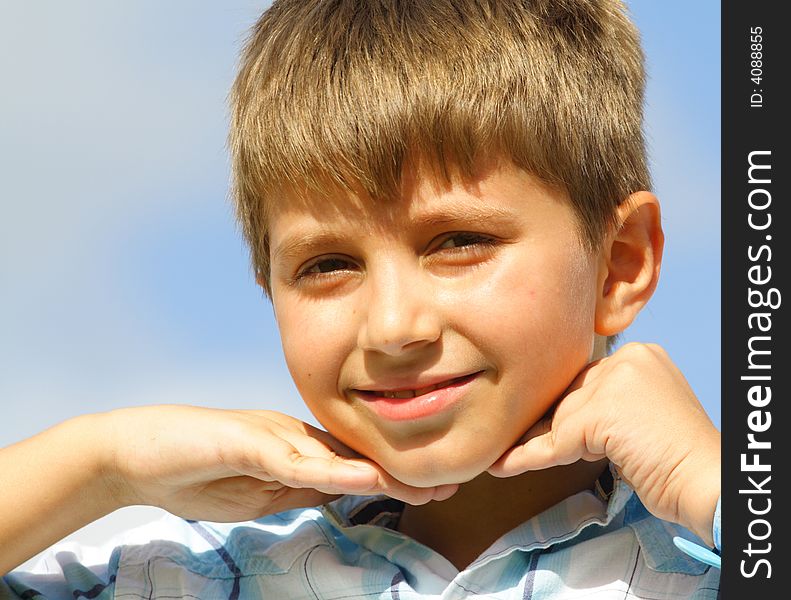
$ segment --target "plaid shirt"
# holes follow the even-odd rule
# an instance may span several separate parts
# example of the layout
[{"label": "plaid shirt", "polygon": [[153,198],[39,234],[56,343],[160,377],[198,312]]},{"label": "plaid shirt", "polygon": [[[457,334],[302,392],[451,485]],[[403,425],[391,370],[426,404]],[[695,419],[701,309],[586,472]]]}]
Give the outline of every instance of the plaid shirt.
[{"label": "plaid shirt", "polygon": [[[175,599],[369,599],[410,600],[418,598],[552,599],[580,598],[593,599],[717,599],[720,571],[681,553],[672,542],[673,535],[692,536],[687,531],[649,515],[633,492],[621,480],[609,491],[577,493],[505,534],[461,572],[440,554],[394,530],[403,504],[387,497],[343,497],[323,507],[289,511],[239,525],[189,521],[170,516],[126,534],[121,546],[92,551],[69,544],[56,546],[32,573],[14,572],[0,580],[0,599]],[[715,518],[715,538],[719,539],[719,518]]]}]

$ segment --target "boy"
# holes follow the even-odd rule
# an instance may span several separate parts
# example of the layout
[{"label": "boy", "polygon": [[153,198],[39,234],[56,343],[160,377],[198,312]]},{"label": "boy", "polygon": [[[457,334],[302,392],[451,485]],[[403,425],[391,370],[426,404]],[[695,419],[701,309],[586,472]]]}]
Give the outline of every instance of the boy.
[{"label": "boy", "polygon": [[[151,504],[184,518],[132,534],[112,555],[95,558],[58,555],[66,580],[11,574],[0,591],[10,597],[82,596],[339,598],[386,597],[717,597],[718,572],[674,549],[677,522],[713,545],[719,487],[719,436],[679,372],[657,346],[628,345],[605,358],[610,339],[629,325],[657,284],[663,244],[658,202],[650,193],[641,133],[642,61],[635,31],[616,2],[340,2],[279,1],[262,17],[245,52],[233,95],[231,146],[239,214],[260,283],[272,299],[287,361],[300,393],[327,433],[277,413],[164,406],[79,417],[2,451],[3,488],[18,491],[1,499],[0,549],[3,573],[80,526],[124,505]],[[30,473],[37,473],[48,489],[27,493]]]}]

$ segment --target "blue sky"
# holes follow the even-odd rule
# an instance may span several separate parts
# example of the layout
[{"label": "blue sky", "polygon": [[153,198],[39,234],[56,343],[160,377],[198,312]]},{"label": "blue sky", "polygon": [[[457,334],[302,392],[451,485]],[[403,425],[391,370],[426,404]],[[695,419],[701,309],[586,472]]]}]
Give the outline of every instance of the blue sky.
[{"label": "blue sky", "polygon": [[[253,283],[228,200],[228,157],[224,146],[227,120],[226,96],[244,34],[266,3],[238,0],[211,3],[138,1],[120,2],[5,2],[0,5],[0,245],[0,447],[23,438],[71,416],[123,406],[168,402],[239,408],[272,408],[311,421],[285,369],[271,307]],[[661,343],[684,372],[716,424],[720,424],[720,202],[719,3],[637,0],[629,4],[643,37],[649,75],[646,123],[655,188],[662,202],[667,244],[661,282],[654,298],[624,339]]]}]

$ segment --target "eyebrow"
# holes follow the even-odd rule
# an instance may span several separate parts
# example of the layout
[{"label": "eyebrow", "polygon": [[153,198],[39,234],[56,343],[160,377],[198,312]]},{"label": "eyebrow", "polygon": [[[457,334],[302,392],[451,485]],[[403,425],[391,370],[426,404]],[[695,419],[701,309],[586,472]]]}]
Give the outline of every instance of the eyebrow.
[{"label": "eyebrow", "polygon": [[[439,210],[416,215],[411,221],[413,225],[425,228],[457,225],[462,226],[491,224],[514,220],[515,216],[511,211],[496,207],[467,206],[462,209],[446,210]],[[312,253],[316,250],[327,246],[340,245],[348,241],[348,235],[329,230],[319,230],[314,232],[298,233],[288,236],[286,240],[273,249],[272,262],[290,259]]]},{"label": "eyebrow", "polygon": [[346,236],[330,231],[319,231],[293,235],[273,250],[272,258],[272,262],[289,259],[305,254],[311,253],[314,249],[338,244],[345,240]]},{"label": "eyebrow", "polygon": [[462,224],[484,224],[494,222],[501,222],[504,220],[512,220],[515,216],[512,212],[506,209],[495,207],[485,207],[470,205],[472,206],[466,206],[462,209],[456,209],[451,212],[447,212],[443,210],[418,215],[412,220],[415,225],[432,226]]}]

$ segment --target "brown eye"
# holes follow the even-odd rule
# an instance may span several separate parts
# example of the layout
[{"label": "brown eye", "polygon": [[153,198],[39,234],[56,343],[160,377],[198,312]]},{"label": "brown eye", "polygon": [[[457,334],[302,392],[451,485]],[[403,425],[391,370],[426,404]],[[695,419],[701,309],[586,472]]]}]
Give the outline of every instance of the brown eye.
[{"label": "brown eye", "polygon": [[493,259],[497,256],[501,242],[498,238],[473,232],[448,232],[433,241],[425,257],[426,264],[431,266],[438,274],[455,275],[466,273],[468,269],[478,267]]},{"label": "brown eye", "polygon": [[437,250],[441,250],[459,248],[478,245],[492,245],[496,242],[491,238],[480,234],[463,232],[454,234],[445,239],[437,248]]},{"label": "brown eye", "polygon": [[340,276],[357,270],[357,266],[355,262],[341,256],[327,256],[318,258],[308,262],[304,267],[299,270],[292,280],[292,284],[322,283],[326,283],[330,280]]},{"label": "brown eye", "polygon": [[303,271],[301,273],[326,273],[341,270],[347,270],[350,266],[350,262],[339,258],[330,258],[318,261]]}]

